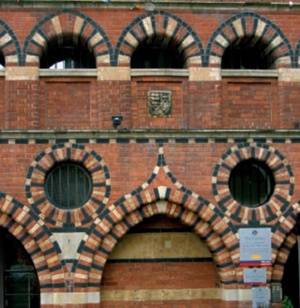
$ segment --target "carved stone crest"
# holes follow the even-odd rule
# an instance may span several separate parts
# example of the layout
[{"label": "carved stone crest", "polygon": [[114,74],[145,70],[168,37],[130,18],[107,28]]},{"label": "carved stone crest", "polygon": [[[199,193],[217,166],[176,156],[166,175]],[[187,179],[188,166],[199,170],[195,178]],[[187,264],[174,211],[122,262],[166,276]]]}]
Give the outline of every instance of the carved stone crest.
[{"label": "carved stone crest", "polygon": [[170,91],[149,91],[148,94],[148,113],[149,117],[169,117],[171,116],[172,106],[172,92]]}]

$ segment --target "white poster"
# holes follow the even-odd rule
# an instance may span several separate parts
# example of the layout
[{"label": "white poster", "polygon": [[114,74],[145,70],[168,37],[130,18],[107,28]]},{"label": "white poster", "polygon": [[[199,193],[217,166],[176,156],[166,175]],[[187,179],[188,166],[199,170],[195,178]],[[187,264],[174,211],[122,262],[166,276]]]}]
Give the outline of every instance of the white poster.
[{"label": "white poster", "polygon": [[240,242],[240,265],[249,267],[250,266],[271,266],[272,264],[271,260],[272,256],[271,251],[271,228],[239,228]]}]

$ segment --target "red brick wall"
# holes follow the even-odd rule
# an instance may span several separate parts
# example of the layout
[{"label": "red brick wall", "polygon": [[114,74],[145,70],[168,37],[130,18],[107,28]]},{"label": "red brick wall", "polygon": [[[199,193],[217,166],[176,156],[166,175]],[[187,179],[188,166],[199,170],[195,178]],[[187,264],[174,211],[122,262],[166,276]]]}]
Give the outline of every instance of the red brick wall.
[{"label": "red brick wall", "polygon": [[[300,89],[299,83],[281,83],[277,85],[276,79],[264,79],[246,78],[242,80],[224,78],[221,86],[219,82],[194,82],[187,85],[187,80],[180,78],[173,81],[169,79],[148,77],[143,80],[134,80],[131,85],[127,82],[96,82],[91,79],[76,79],[67,78],[56,80],[43,78],[43,82],[31,81],[2,81],[5,89],[2,105],[5,111],[1,127],[12,129],[112,129],[111,115],[123,115],[122,128],[128,128],[151,129],[155,128],[178,129],[213,129],[217,128],[242,129],[294,129],[294,122],[299,122],[298,93]],[[172,115],[168,118],[156,118],[148,116],[147,103],[147,93],[152,90],[164,90],[172,91]]]},{"label": "red brick wall", "polygon": [[[281,213],[281,208],[264,208],[254,220],[256,226],[274,226],[273,251],[274,263],[280,250],[286,258],[288,250],[280,248],[295,224],[300,190],[297,185],[300,176],[299,159],[299,138],[291,130],[285,135],[267,135],[269,130],[282,129],[293,129],[294,123],[300,121],[299,94],[300,82],[282,82],[274,78],[235,78],[223,77],[221,81],[190,81],[188,77],[161,76],[133,77],[129,80],[101,81],[101,75],[98,81],[96,77],[71,76],[65,77],[41,77],[37,80],[10,80],[4,76],[0,78],[0,128],[7,130],[23,130],[17,135],[11,135],[11,131],[4,131],[0,139],[0,189],[3,194],[0,205],[0,223],[27,245],[32,238],[38,239],[27,249],[36,264],[43,258],[43,263],[39,270],[44,293],[63,293],[67,291],[66,280],[77,283],[74,289],[79,292],[138,289],[219,288],[220,277],[230,282],[221,288],[235,289],[240,287],[242,272],[239,266],[238,226],[249,226],[239,220],[239,213],[224,213],[218,199],[229,190],[214,191],[211,185],[226,185],[217,183],[215,166],[231,155],[231,163],[239,157],[227,152],[235,145],[249,143],[248,147],[258,156],[270,146],[269,153],[282,181],[278,194],[285,197],[286,207]],[[67,160],[66,148],[73,144],[79,147],[85,146],[101,156],[107,167],[111,191],[100,212],[88,212],[90,220],[78,226],[65,224],[61,227],[48,222],[46,217],[36,211],[28,192],[29,170],[36,168],[38,156],[52,151],[51,147],[59,142],[65,149],[56,151]],[[106,263],[109,253],[127,231],[136,224],[159,213],[159,206],[167,206],[163,214],[176,217],[202,236],[208,236],[207,244],[214,252],[214,261],[192,262],[151,262]],[[216,29],[226,20],[238,12],[234,10],[203,10],[199,11],[172,9],[172,13],[191,26],[205,47]],[[137,10],[100,10],[86,8],[80,11],[100,25],[109,38],[111,45],[115,48],[124,29],[136,18],[145,13]],[[39,21],[53,11],[52,9],[22,9],[8,10],[0,9],[0,19],[8,24],[16,35],[22,48],[26,38]],[[162,307],[248,307],[250,303],[241,299],[241,303],[207,299],[186,301],[132,302],[106,302],[100,307],[153,307],[158,304]],[[297,45],[300,34],[298,11],[274,11],[257,12],[275,22],[288,39],[293,47]],[[150,118],[147,111],[147,93],[151,90],[172,90],[172,115],[167,118]],[[76,250],[76,262],[62,260],[54,234],[59,231],[69,233],[79,231],[86,235]],[[70,36],[75,16],[66,15],[60,19],[65,35]],[[112,131],[111,115],[123,115],[122,130]],[[220,130],[266,130],[258,136],[248,131],[242,135]],[[268,275],[280,280],[283,269],[281,259],[278,273],[272,274],[272,268],[268,270]],[[56,34],[49,22],[43,29],[51,39]],[[168,220],[150,227],[156,230],[170,227]],[[161,30],[165,18],[156,15],[157,28]],[[58,130],[38,135],[26,130]],[[33,179],[33,194],[43,189]],[[75,136],[69,130],[93,130]],[[149,130],[144,134],[132,133],[131,129]],[[42,48],[35,45],[30,51],[41,52]],[[13,49],[10,45],[1,51],[6,54]],[[43,236],[35,230],[35,225],[44,230]],[[83,36],[88,36],[93,30],[90,25]],[[188,130],[200,130],[190,137]],[[36,66],[39,64],[27,61],[26,66]],[[50,164],[55,163],[48,157],[44,160]],[[180,28],[178,38],[186,33]],[[250,209],[245,219],[251,221]],[[287,165],[287,171],[281,171],[282,165]],[[39,169],[38,176],[48,171]],[[214,264],[223,264],[224,268],[217,268]],[[8,62],[7,68],[17,65]],[[170,195],[162,195],[165,188]],[[171,134],[168,129],[178,130]],[[215,45],[214,51],[221,49]],[[23,232],[18,233],[20,225]],[[50,207],[46,213],[51,214]],[[157,129],[155,133],[149,129]]]},{"label": "red brick wall", "polygon": [[300,113],[299,92],[299,88],[300,84],[297,82],[293,82],[289,83],[279,83],[278,88],[278,98],[280,102],[279,109],[279,119],[280,117],[279,126],[281,128],[294,128],[294,125],[297,125],[298,122],[300,122]]},{"label": "red brick wall", "polygon": [[[250,78],[242,79],[240,78],[228,80],[225,77],[222,84],[222,122],[224,128],[237,129],[274,129],[278,127],[278,99],[277,84],[276,80],[260,79]],[[285,128],[289,128],[286,125]]]}]

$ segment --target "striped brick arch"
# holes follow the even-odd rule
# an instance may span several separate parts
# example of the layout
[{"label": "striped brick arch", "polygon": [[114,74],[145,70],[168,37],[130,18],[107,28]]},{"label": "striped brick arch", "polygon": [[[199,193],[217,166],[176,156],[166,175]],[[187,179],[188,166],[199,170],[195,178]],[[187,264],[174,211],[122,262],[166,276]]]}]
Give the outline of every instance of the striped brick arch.
[{"label": "striped brick arch", "polygon": [[[103,211],[86,234],[78,250],[78,257],[72,269],[74,273],[75,285],[80,287],[84,276],[89,287],[98,290],[102,276],[102,273],[109,254],[117,243],[128,230],[144,220],[158,214],[163,214],[180,220],[182,224],[190,226],[194,232],[200,236],[208,246],[213,256],[219,272],[221,284],[235,284],[237,280],[235,273],[235,264],[240,261],[234,256],[238,255],[239,246],[236,231],[227,217],[220,212],[217,207],[202,198],[198,195],[185,188],[176,179],[171,173],[164,158],[163,149],[162,144],[159,148],[157,164],[149,179],[131,193],[127,194]],[[155,180],[163,170],[170,182],[168,186],[154,186]]]},{"label": "striped brick arch", "polygon": [[0,19],[0,54],[2,54],[5,58],[5,64],[17,64],[19,65],[21,60],[20,47],[19,42],[15,34],[11,28],[7,25],[7,23]]},{"label": "striped brick arch", "polygon": [[72,36],[73,43],[76,45],[79,37],[86,41],[90,49],[92,49],[98,66],[109,65],[111,60],[111,45],[108,37],[99,25],[90,18],[79,12],[66,9],[57,14],[55,13],[50,14],[42,19],[32,30],[26,39],[24,45],[24,57],[22,63],[24,65],[38,65],[40,57],[42,56],[43,50],[46,50],[48,45],[51,40],[57,40],[58,46],[63,46],[64,43],[63,38],[67,35]]},{"label": "striped brick arch", "polygon": [[60,259],[61,251],[57,242],[51,237],[52,233],[47,228],[41,220],[33,213],[31,209],[6,194],[0,193],[0,225],[9,231],[14,237],[20,241],[31,258],[33,262],[39,278],[40,287],[42,294],[43,289],[50,288],[59,288],[63,284],[64,286],[64,273],[63,268],[64,262]]},{"label": "striped brick arch", "polygon": [[[66,144],[61,143],[53,146],[38,154],[28,169],[26,179],[25,191],[29,202],[39,217],[57,228],[61,228],[65,227],[69,228],[82,226],[94,219],[101,213],[109,199],[111,189],[109,172],[105,162],[94,150],[79,144],[66,143]],[[92,194],[82,207],[70,210],[66,210],[58,208],[50,202],[46,196],[45,189],[45,179],[48,171],[56,164],[65,161],[69,161],[81,164],[85,167],[92,177]]]},{"label": "striped brick arch", "polygon": [[220,66],[221,64],[222,57],[226,48],[235,41],[247,37],[249,46],[259,43],[265,46],[264,51],[264,56],[273,56],[275,67],[297,67],[294,59],[292,46],[279,27],[274,24],[271,20],[252,12],[245,12],[234,16],[222,23],[222,25],[214,32],[209,41],[206,53],[209,61],[208,65],[213,66]]},{"label": "striped brick arch", "polygon": [[138,17],[126,27],[119,39],[116,46],[115,54],[113,63],[115,66],[120,65],[130,65],[131,56],[140,43],[141,43],[147,38],[158,36],[162,38],[162,44],[168,44],[172,39],[172,43],[176,46],[175,48],[181,52],[186,63],[186,65],[201,65],[203,61],[204,51],[200,40],[190,26],[179,18],[167,12],[159,11],[153,11],[155,12],[147,13]]},{"label": "striped brick arch", "polygon": [[[216,200],[223,213],[229,218],[243,224],[262,225],[266,224],[281,217],[285,211],[287,211],[294,192],[294,176],[292,170],[285,157],[276,149],[265,144],[255,143],[243,143],[234,146],[224,153],[220,159],[213,172],[212,183],[212,189]],[[263,205],[255,208],[246,207],[241,205],[233,199],[229,189],[229,180],[231,172],[236,165],[241,161],[253,158],[265,162],[269,167],[273,173],[275,180],[275,187],[274,192],[269,201]]]},{"label": "striped brick arch", "polygon": [[298,69],[300,62],[300,38],[296,46],[295,51],[295,67],[297,67]]},{"label": "striped brick arch", "polygon": [[290,252],[294,245],[297,245],[297,235],[293,232],[291,232],[285,239],[283,243],[278,252],[278,255],[275,263],[273,268],[272,279],[272,283],[281,283],[283,276],[284,272],[284,268],[289,256]]},{"label": "striped brick arch", "polygon": [[[75,281],[75,286],[81,287],[83,275],[87,277],[87,286],[97,291],[99,287],[105,265],[110,253],[118,242],[128,230],[144,220],[158,214],[164,214],[172,218],[178,218],[185,225],[192,227],[193,231],[206,243],[210,250],[217,266],[221,284],[228,285],[237,283],[237,279],[235,274],[235,269],[231,254],[235,247],[238,248],[237,240],[231,240],[231,243],[236,242],[231,252],[224,244],[224,240],[212,227],[209,222],[201,219],[198,214],[179,205],[165,200],[158,200],[158,201],[145,205],[138,209],[129,213],[125,216],[121,217],[122,208],[126,207],[126,204],[114,209],[104,218],[98,220],[91,231],[86,235],[84,241],[81,243],[79,252],[80,256],[73,268]],[[226,238],[233,237],[232,233],[229,229],[225,221],[219,221],[220,232]],[[214,213],[209,207],[205,212],[212,217]],[[128,200],[128,205],[134,200]],[[228,271],[232,273],[228,276]],[[87,265],[87,260],[90,261]]]}]

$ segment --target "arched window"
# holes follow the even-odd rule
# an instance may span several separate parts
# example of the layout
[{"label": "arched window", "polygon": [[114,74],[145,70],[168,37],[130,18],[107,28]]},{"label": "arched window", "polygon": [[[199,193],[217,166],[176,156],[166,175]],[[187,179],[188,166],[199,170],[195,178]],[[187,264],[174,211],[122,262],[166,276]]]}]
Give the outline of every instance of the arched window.
[{"label": "arched window", "polygon": [[222,69],[269,69],[272,67],[274,60],[271,53],[267,54],[265,53],[266,47],[264,43],[259,40],[254,44],[252,39],[245,37],[244,39],[236,41],[227,47],[223,55],[221,65]]},{"label": "arched window", "polygon": [[39,281],[31,259],[19,241],[15,239],[12,235],[3,228],[0,227],[0,307],[19,308],[40,308],[40,300]]},{"label": "arched window", "polygon": [[63,43],[59,43],[53,39],[47,47],[40,60],[40,68],[50,68],[57,69],[64,68],[68,69],[79,68],[96,68],[96,61],[94,56],[92,50],[90,50],[86,42],[83,40],[78,39],[78,43],[76,45],[70,37],[66,37],[63,39]]},{"label": "arched window", "polygon": [[184,67],[184,61],[182,53],[178,52],[178,47],[174,41],[168,41],[167,38],[156,36],[158,37],[149,38],[140,44],[134,52],[131,59],[131,68],[138,68],[159,69],[163,68],[172,69],[180,69]]}]

